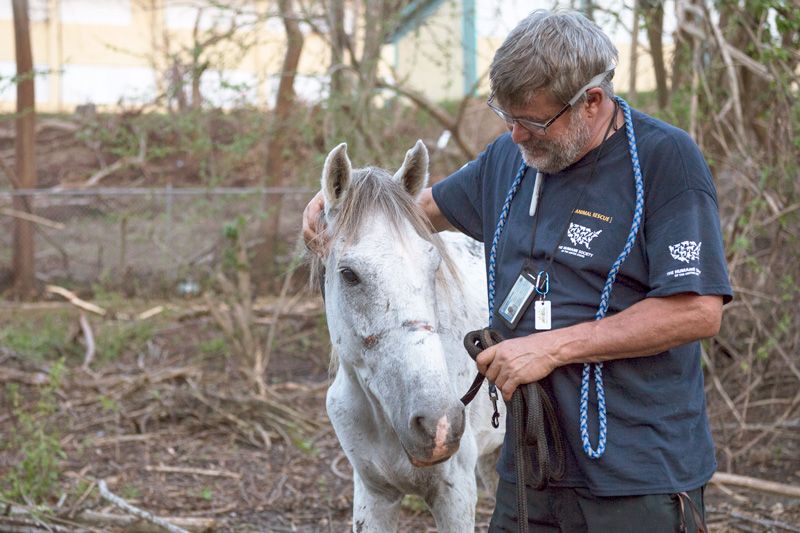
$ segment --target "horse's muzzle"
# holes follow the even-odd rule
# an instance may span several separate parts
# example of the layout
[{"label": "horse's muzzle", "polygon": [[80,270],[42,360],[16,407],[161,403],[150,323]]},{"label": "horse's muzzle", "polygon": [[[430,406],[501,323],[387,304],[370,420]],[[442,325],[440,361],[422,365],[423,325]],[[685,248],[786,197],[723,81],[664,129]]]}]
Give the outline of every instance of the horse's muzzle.
[{"label": "horse's muzzle", "polygon": [[409,425],[413,441],[425,444],[421,446],[414,446],[416,454],[411,452],[411,446],[405,448],[410,460],[414,466],[431,466],[446,460],[458,451],[464,429],[465,415],[463,407],[459,406],[450,410],[437,418],[423,413],[417,413],[411,417]]}]

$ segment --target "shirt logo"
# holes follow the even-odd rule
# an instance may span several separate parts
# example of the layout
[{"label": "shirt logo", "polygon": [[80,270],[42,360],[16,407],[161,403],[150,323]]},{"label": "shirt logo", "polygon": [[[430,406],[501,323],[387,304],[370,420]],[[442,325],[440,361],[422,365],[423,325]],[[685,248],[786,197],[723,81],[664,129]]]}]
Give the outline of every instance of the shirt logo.
[{"label": "shirt logo", "polygon": [[589,250],[591,241],[599,235],[603,231],[601,230],[593,231],[589,228],[578,224],[570,223],[567,233],[567,235],[573,245],[584,245],[588,251]]},{"label": "shirt logo", "polygon": [[699,261],[700,249],[703,242],[687,241],[683,241],[673,245],[669,245],[669,250],[672,258],[682,262],[688,263],[691,261]]}]

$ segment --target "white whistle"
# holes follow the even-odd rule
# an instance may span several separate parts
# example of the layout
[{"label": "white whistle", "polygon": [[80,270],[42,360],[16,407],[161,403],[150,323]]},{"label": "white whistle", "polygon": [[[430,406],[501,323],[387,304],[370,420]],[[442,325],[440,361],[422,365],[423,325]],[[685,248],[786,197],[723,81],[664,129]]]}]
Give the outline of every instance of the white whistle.
[{"label": "white whistle", "polygon": [[537,172],[533,189],[530,207],[529,210],[529,214],[532,218],[535,215],[537,208],[540,195],[541,186],[544,178],[544,176],[541,172]]}]

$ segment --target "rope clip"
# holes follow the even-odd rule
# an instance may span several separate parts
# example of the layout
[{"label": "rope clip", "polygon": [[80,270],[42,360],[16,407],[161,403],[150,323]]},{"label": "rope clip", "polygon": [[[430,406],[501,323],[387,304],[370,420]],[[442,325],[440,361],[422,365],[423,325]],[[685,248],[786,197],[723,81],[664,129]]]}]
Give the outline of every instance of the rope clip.
[{"label": "rope clip", "polygon": [[497,406],[498,396],[496,387],[494,384],[490,384],[489,393],[489,397],[492,403],[493,409],[493,413],[491,421],[493,427],[498,429],[499,425],[500,414]]}]

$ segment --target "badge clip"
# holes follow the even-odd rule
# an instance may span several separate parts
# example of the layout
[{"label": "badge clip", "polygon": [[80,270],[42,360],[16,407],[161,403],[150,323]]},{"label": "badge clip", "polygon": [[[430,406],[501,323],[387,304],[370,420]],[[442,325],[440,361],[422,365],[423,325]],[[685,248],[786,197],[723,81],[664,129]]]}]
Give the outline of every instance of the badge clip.
[{"label": "badge clip", "polygon": [[534,304],[534,326],[536,330],[550,330],[552,327],[551,302],[545,298],[549,292],[550,288],[549,274],[545,271],[540,271],[536,278],[535,291],[537,295],[537,299]]}]

